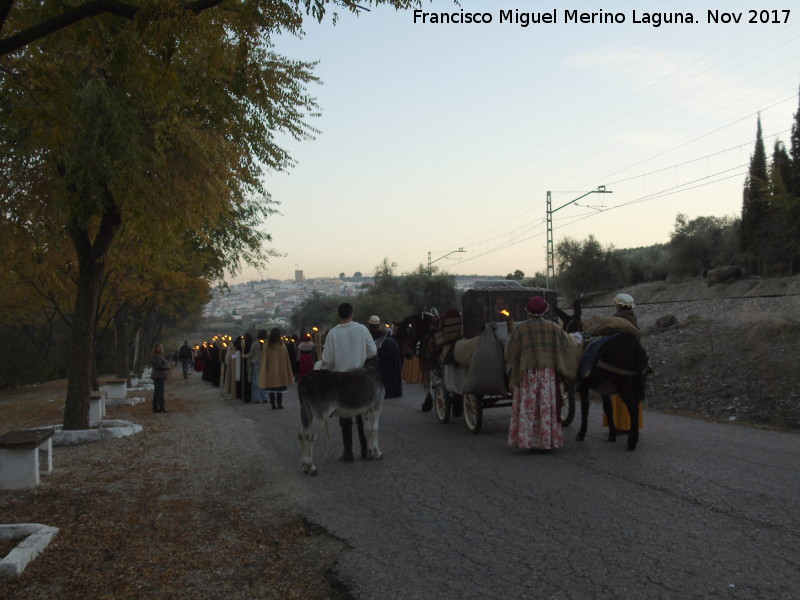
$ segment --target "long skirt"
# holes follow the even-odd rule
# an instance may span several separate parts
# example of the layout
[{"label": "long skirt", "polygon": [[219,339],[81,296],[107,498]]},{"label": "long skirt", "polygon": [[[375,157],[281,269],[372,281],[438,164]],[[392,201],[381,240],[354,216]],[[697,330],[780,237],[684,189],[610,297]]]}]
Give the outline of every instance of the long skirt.
[{"label": "long skirt", "polygon": [[414,383],[421,383],[423,380],[419,363],[419,357],[415,356],[411,359],[405,359],[403,363],[402,372],[402,379],[404,382],[409,384]]},{"label": "long skirt", "polygon": [[559,416],[558,402],[559,384],[556,372],[553,368],[528,369],[522,376],[522,380],[513,393],[511,421],[508,444],[523,449],[535,449],[547,450],[563,447],[563,434]]}]

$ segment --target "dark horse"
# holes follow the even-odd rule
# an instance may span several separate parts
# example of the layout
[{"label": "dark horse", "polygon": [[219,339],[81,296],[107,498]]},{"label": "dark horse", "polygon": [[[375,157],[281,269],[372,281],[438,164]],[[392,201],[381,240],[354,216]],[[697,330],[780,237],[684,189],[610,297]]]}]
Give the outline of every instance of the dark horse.
[{"label": "dark horse", "polygon": [[649,370],[647,353],[633,334],[627,333],[619,333],[608,337],[602,344],[597,354],[597,359],[587,377],[580,373],[576,384],[581,400],[581,426],[576,439],[583,442],[586,434],[589,409],[589,389],[602,395],[603,409],[607,417],[609,430],[608,441],[615,442],[617,433],[614,423],[610,395],[615,393],[620,395],[629,412],[631,424],[627,442],[627,450],[635,450],[638,442],[640,403],[644,401],[646,376]]},{"label": "dark horse", "polygon": [[394,336],[400,347],[403,356],[408,359],[418,356],[423,385],[426,391],[426,396],[421,409],[423,411],[431,411],[433,404],[431,390],[431,371],[435,350],[433,335],[439,319],[438,314],[435,309],[431,311],[425,311],[406,317],[398,324]]}]

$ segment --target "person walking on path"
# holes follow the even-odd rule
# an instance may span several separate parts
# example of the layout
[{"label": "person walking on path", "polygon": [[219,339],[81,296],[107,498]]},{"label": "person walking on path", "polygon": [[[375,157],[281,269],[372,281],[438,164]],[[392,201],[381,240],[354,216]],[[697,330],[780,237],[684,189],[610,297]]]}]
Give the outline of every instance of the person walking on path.
[{"label": "person walking on path", "polygon": [[377,348],[380,375],[385,389],[385,398],[395,398],[402,397],[402,377],[403,357],[399,345],[391,336],[391,329],[383,325],[379,316],[373,314],[368,321],[368,327]]},{"label": "person walking on path", "polygon": [[[629,413],[627,407],[619,394],[612,394],[611,398],[612,414],[617,434],[625,434],[629,433],[631,426]],[[634,312],[635,306],[634,299],[630,294],[620,293],[615,296],[614,301],[615,312],[613,316],[625,319],[629,322],[638,330],[638,320]],[[643,428],[643,412],[640,408],[638,420],[639,422],[638,426],[640,430]],[[608,427],[608,416],[603,411],[603,426]]]},{"label": "person walking on path", "polygon": [[262,351],[261,366],[259,377],[259,386],[269,392],[269,399],[272,409],[283,409],[282,401],[283,393],[294,381],[294,375],[288,351],[278,328],[273,328]]},{"label": "person walking on path", "polygon": [[162,343],[156,343],[153,348],[150,355],[150,360],[152,369],[151,374],[151,378],[154,386],[153,401],[153,413],[166,413],[164,392],[165,380],[169,378],[170,366],[164,355],[164,349]]},{"label": "person walking on path", "polygon": [[260,376],[263,347],[266,342],[267,336],[266,329],[262,329],[257,332],[257,338],[252,341],[249,353],[246,355],[251,385],[251,402],[256,403],[266,403],[267,399],[266,392],[260,385]]},{"label": "person walking on path", "polygon": [[514,327],[505,351],[505,359],[511,366],[509,384],[513,391],[511,423],[508,438],[508,444],[523,449],[544,452],[563,446],[563,434],[559,416],[560,376],[575,378],[578,362],[577,342],[559,326],[544,317],[549,305],[542,297],[534,296],[527,303],[528,320]]},{"label": "person walking on path", "polygon": [[188,378],[189,369],[192,357],[192,352],[191,348],[188,344],[188,341],[184,341],[178,352],[178,358],[180,361],[182,368],[183,376],[184,380]]},{"label": "person walking on path", "polygon": [[[353,306],[348,303],[341,303],[338,308],[340,323],[334,327],[328,332],[322,352],[322,357],[316,368],[326,369],[334,371],[347,371],[362,367],[367,359],[377,355],[377,348],[369,331],[364,325],[353,321]],[[340,462],[353,462],[352,439],[352,430],[353,420],[351,416],[339,419],[342,432],[344,450]],[[357,418],[358,431],[362,458],[367,455],[367,442],[360,414]]]},{"label": "person walking on path", "polygon": [[298,363],[299,367],[298,380],[300,380],[308,373],[314,369],[314,365],[316,362],[316,347],[309,333],[303,333],[301,342],[297,345]]}]

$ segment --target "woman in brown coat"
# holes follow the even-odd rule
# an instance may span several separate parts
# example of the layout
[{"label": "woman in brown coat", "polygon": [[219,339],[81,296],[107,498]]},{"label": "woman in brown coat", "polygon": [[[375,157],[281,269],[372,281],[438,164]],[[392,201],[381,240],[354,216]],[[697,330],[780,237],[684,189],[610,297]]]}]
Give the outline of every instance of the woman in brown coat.
[{"label": "woman in brown coat", "polygon": [[282,394],[294,380],[294,376],[288,351],[278,328],[272,328],[263,350],[261,360],[261,369],[259,375],[259,386],[269,391],[269,398],[272,409],[282,409]]}]

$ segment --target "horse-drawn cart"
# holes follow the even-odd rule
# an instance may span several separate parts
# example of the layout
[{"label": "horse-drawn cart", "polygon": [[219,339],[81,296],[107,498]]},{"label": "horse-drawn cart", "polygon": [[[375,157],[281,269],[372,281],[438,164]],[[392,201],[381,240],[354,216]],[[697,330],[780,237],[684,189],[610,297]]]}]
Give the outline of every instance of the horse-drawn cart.
[{"label": "horse-drawn cart", "polygon": [[[511,281],[501,281],[467,290],[462,299],[462,310],[459,316],[450,310],[439,321],[433,338],[437,360],[430,361],[429,389],[437,418],[442,423],[448,423],[451,417],[463,415],[468,428],[474,433],[480,433],[483,421],[483,411],[488,408],[507,407],[512,404],[512,395],[508,388],[509,365],[504,360],[505,347],[514,323],[520,323],[527,318],[525,307],[531,296],[543,296],[550,306],[548,316],[556,320],[553,311],[556,301],[556,292],[547,289],[523,287]],[[560,415],[562,426],[570,425],[575,415],[575,401],[571,390],[562,383],[561,389],[563,401]]]}]

